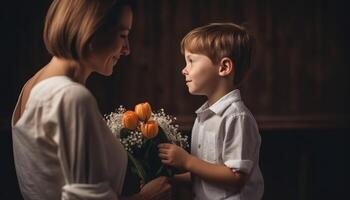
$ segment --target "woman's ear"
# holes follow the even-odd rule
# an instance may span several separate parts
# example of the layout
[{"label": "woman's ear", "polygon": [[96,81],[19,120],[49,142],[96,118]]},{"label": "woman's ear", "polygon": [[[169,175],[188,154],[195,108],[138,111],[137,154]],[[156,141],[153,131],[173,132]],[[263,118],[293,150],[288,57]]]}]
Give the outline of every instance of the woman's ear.
[{"label": "woman's ear", "polygon": [[222,76],[226,76],[234,73],[234,65],[233,61],[229,58],[227,57],[225,57],[221,59],[219,69],[219,75]]}]

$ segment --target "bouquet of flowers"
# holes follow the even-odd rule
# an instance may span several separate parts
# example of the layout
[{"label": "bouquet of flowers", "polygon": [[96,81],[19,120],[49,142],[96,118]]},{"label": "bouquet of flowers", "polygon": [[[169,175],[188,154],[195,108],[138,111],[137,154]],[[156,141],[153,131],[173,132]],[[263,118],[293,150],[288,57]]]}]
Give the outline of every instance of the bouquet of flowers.
[{"label": "bouquet of flowers", "polygon": [[129,163],[128,167],[131,172],[137,175],[140,181],[140,184],[144,184],[157,177],[162,176],[171,176],[175,173],[174,168],[167,167],[162,164],[158,155],[158,144],[163,143],[173,143],[185,149],[189,146],[187,139],[187,136],[183,136],[178,130],[179,126],[172,123],[177,119],[164,113],[164,108],[156,112],[152,112],[150,104],[146,102],[147,103],[141,103],[136,105],[134,111],[127,110],[121,105],[115,112],[111,112],[109,115],[105,115],[106,122],[112,132],[124,147],[128,154]]}]

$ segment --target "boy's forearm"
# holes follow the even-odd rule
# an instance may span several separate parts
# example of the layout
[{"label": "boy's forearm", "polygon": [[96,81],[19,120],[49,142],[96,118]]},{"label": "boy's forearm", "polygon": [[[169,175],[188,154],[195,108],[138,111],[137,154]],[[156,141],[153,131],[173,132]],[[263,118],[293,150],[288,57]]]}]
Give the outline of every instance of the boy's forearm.
[{"label": "boy's forearm", "polygon": [[240,172],[233,172],[232,169],[231,169],[224,165],[221,165],[209,163],[191,155],[188,160],[185,167],[186,169],[187,170],[203,179],[208,181],[213,182],[224,185],[237,187],[239,188],[243,186],[245,181],[246,176],[244,173]]}]

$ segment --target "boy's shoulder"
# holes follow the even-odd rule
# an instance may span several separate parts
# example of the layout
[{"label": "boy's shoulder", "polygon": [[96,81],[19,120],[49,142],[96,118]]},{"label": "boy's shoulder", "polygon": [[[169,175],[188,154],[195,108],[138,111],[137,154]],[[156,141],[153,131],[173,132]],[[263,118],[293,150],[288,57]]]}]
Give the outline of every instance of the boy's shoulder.
[{"label": "boy's shoulder", "polygon": [[226,125],[234,127],[239,123],[241,128],[253,127],[253,129],[249,128],[249,130],[257,130],[252,132],[258,133],[258,125],[256,120],[253,115],[247,107],[242,101],[237,101],[239,102],[233,102],[226,110],[223,114],[222,118]]},{"label": "boy's shoulder", "polygon": [[226,118],[228,117],[232,118],[239,117],[246,117],[254,119],[254,117],[248,108],[241,99],[240,101],[233,102],[229,105],[225,111],[222,116]]},{"label": "boy's shoulder", "polygon": [[227,108],[223,114],[223,116],[242,115],[248,115],[246,114],[250,113],[248,108],[246,106],[242,100],[240,100],[238,101],[232,102]]}]

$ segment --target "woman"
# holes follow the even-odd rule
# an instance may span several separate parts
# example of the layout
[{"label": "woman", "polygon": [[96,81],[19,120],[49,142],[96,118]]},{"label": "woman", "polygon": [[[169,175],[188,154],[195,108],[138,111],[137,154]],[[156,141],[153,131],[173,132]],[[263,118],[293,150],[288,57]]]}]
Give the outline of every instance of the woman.
[{"label": "woman", "polygon": [[127,163],[127,155],[120,143],[114,138],[99,112],[96,100],[84,85],[86,80],[93,71],[107,76],[112,74],[113,68],[121,56],[129,55],[130,51],[128,41],[128,36],[132,23],[132,3],[128,1],[116,0],[54,0],[47,13],[44,32],[44,40],[47,50],[53,55],[52,60],[32,77],[24,86],[18,100],[12,120],[13,144],[16,170],[22,194],[25,199],[40,199],[44,200],[65,199],[164,199],[170,198],[170,187],[165,178],[159,178],[145,185],[138,194],[128,197],[120,197],[125,176]]}]

